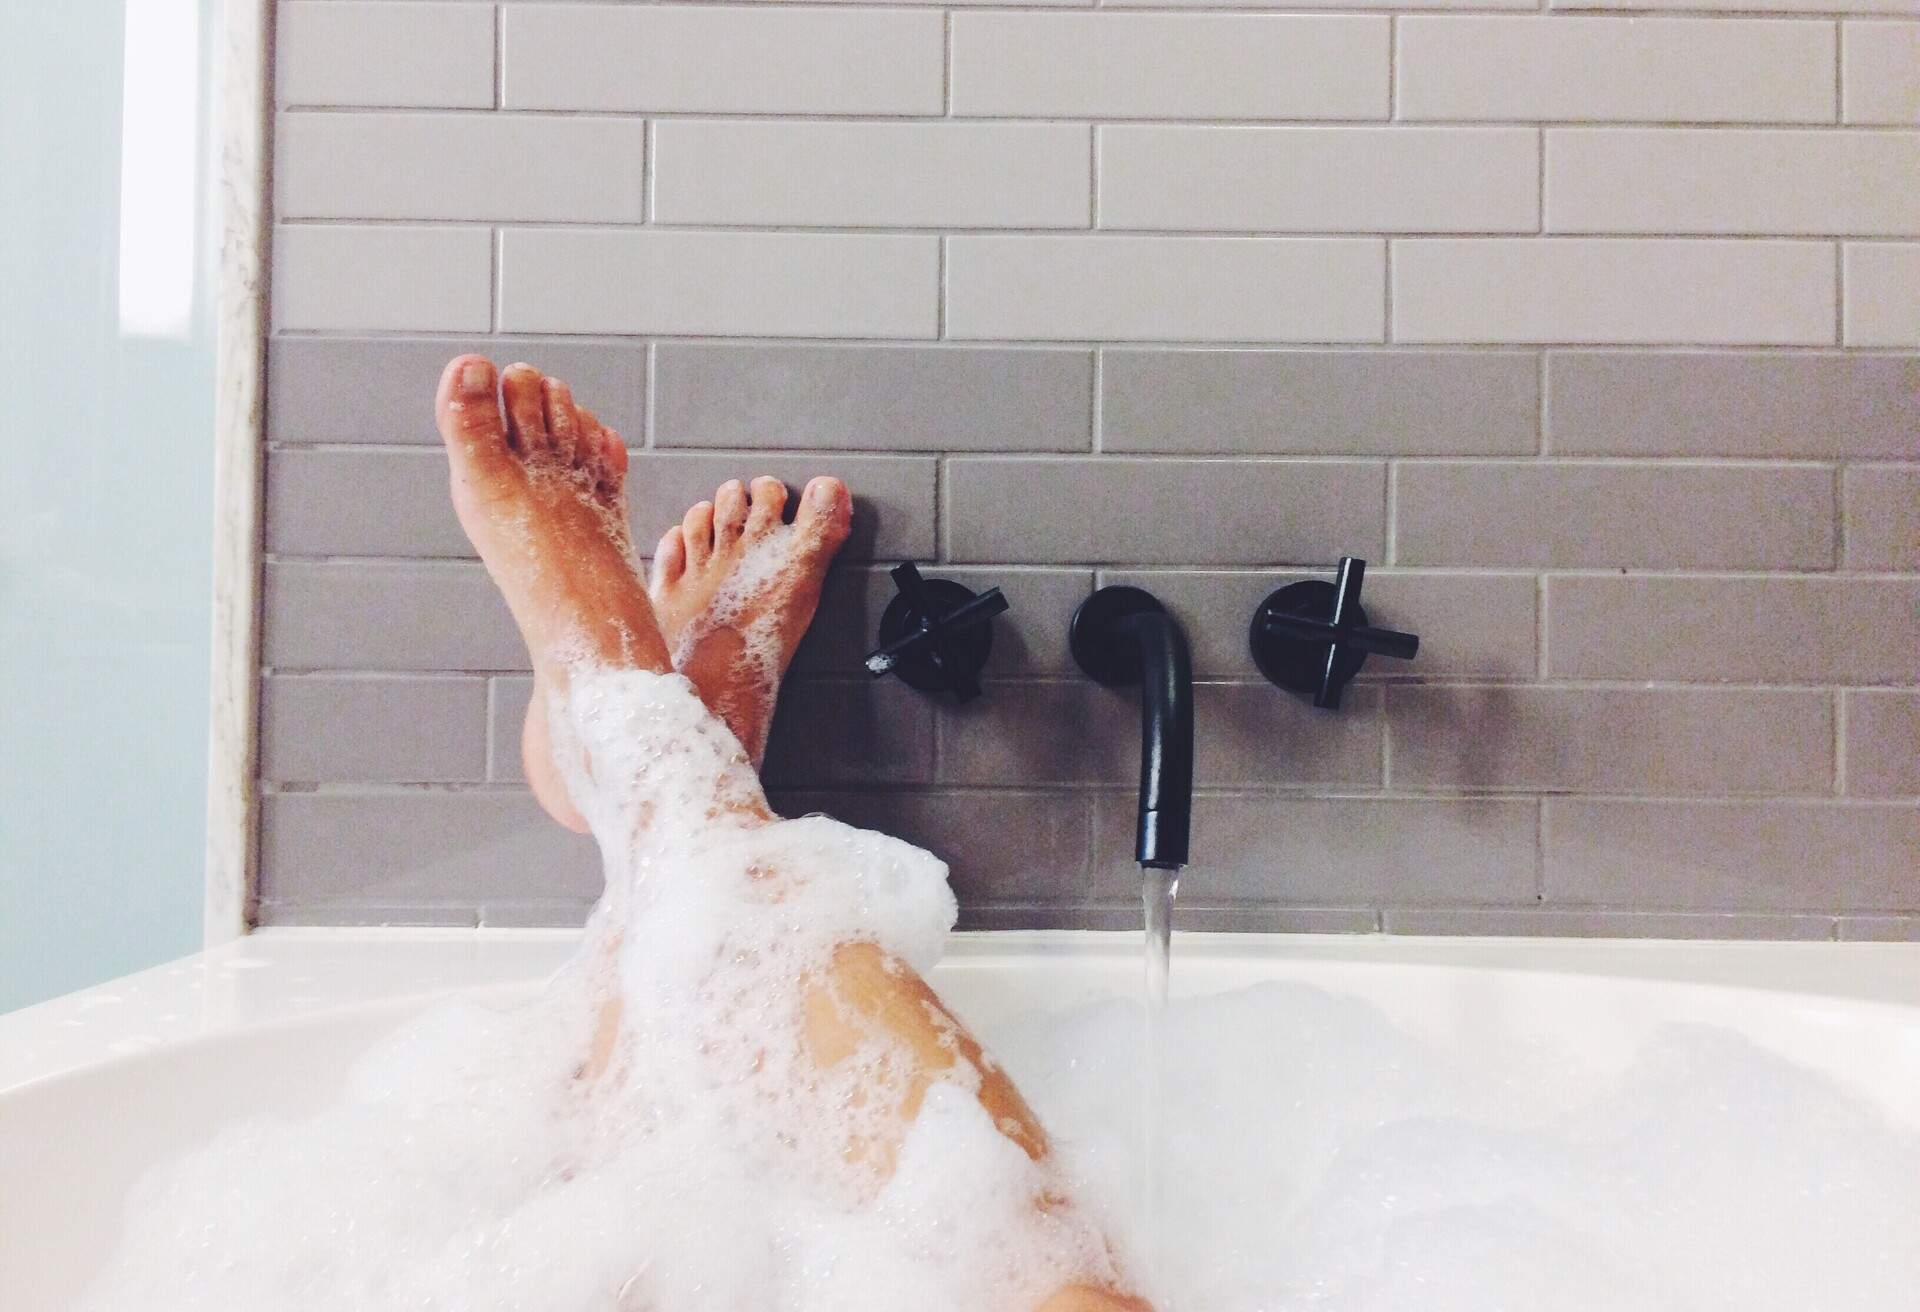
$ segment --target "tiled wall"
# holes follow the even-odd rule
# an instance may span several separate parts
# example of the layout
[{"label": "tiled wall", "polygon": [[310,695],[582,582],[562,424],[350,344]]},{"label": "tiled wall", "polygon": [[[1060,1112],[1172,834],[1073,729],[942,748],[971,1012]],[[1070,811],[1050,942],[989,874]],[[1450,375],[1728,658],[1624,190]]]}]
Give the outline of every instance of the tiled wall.
[{"label": "tiled wall", "polygon": [[[972,925],[1136,924],[1129,842],[1137,712],[1070,669],[1063,637],[1072,605],[1100,581],[1148,585],[1187,621],[1202,679],[1195,858],[1182,895],[1184,924],[1288,929],[1875,937],[1920,935],[1920,34],[1905,0],[1679,0],[1638,17],[1511,4],[1326,0],[1324,13],[1237,5],[697,4],[283,0],[279,28],[260,914],[268,922],[566,923],[582,916],[598,877],[588,846],[543,822],[517,780],[525,654],[449,512],[427,402],[440,363],[471,347],[559,372],[635,445],[633,512],[645,542],[725,477],[838,471],[860,496],[859,526],[783,705],[767,773],[785,802],[908,834],[949,857]],[[1368,557],[1375,620],[1424,635],[1417,665],[1372,669],[1336,719],[1258,682],[1243,647],[1249,613],[1268,588],[1347,553]],[[896,559],[1008,592],[989,695],[961,711],[858,673]]]}]

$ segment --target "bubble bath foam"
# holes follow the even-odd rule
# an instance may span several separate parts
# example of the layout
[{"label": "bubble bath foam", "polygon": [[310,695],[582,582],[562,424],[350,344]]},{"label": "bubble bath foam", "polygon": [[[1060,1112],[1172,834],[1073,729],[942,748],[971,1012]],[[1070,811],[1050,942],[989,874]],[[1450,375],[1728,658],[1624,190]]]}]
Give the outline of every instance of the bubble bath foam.
[{"label": "bubble bath foam", "polygon": [[[1155,1136],[1143,1136],[1143,1006],[1103,1004],[1001,1030],[995,1049],[1053,1134],[1053,1158],[1035,1163],[983,1111],[964,1063],[933,1084],[909,1125],[894,1111],[907,1055],[877,1033],[828,1066],[807,1056],[805,1001],[844,943],[872,943],[921,973],[937,960],[956,911],[941,862],[906,844],[817,816],[766,824],[747,756],[678,676],[580,670],[551,716],[570,787],[604,851],[608,885],[580,951],[533,1003],[503,1011],[461,1001],[434,1007],[354,1065],[344,1100],[318,1118],[248,1122],[146,1177],[128,1199],[125,1242],[84,1303],[87,1309],[414,1309],[690,1312],[1030,1308],[1065,1282],[1125,1274],[1166,1312],[1788,1312],[1905,1310],[1920,1287],[1920,1144],[1846,1091],[1719,1028],[1669,1026],[1622,1070],[1592,1071],[1570,1050],[1523,1047],[1466,1057],[1403,1033],[1367,1003],[1292,983],[1169,1003],[1161,1024]],[[1142,1141],[1160,1141],[1155,1215],[1141,1215]]]}]

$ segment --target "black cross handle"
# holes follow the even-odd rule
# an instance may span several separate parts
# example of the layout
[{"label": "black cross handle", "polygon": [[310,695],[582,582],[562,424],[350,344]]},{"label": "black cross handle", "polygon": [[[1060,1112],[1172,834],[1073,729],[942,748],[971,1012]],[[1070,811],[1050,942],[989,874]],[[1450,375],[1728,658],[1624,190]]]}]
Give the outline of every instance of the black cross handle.
[{"label": "black cross handle", "polygon": [[911,687],[924,692],[951,691],[958,702],[968,702],[981,693],[979,678],[992,647],[992,619],[1010,608],[997,586],[978,594],[953,580],[923,578],[913,562],[899,564],[890,573],[898,591],[884,612],[879,627],[879,647],[865,658],[866,669],[877,678],[893,672]]},{"label": "black cross handle", "polygon": [[1270,682],[1311,697],[1314,707],[1337,710],[1345,686],[1359,671],[1369,653],[1410,661],[1420,645],[1417,635],[1373,627],[1359,601],[1366,564],[1361,558],[1341,557],[1334,583],[1309,579],[1273,591],[1255,612],[1248,639],[1254,662]]}]

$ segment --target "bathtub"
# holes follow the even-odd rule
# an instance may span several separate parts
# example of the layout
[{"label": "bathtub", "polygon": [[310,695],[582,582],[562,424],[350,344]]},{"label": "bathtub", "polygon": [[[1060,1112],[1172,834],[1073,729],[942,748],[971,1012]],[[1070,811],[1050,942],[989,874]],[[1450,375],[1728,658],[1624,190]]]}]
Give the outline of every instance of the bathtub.
[{"label": "bathtub", "polygon": [[[0,1018],[0,1306],[39,1311],[66,1307],[114,1246],[125,1189],[140,1172],[250,1111],[299,1115],[334,1098],[347,1062],[432,999],[456,992],[503,1003],[531,992],[578,941],[571,931],[266,930],[206,953]],[[1519,1039],[1575,1046],[1593,1063],[1621,1060],[1658,1024],[1685,1020],[1723,1025],[1784,1056],[1834,1076],[1901,1124],[1920,1132],[1920,945],[1613,941],[1198,934],[1176,936],[1172,992],[1197,996],[1268,980],[1297,980],[1370,1001],[1408,1030],[1466,1051]],[[1139,935],[1084,932],[957,934],[933,982],[991,1046],[996,1027],[1033,1012],[1140,994]]]}]

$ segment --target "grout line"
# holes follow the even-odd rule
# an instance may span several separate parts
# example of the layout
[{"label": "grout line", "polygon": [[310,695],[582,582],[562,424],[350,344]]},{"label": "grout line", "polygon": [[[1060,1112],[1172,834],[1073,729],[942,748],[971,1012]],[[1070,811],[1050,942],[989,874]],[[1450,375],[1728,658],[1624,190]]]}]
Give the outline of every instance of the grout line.
[{"label": "grout line", "polygon": [[504,6],[497,4],[492,7],[494,56],[493,82],[493,110],[498,111],[505,109],[505,21]]},{"label": "grout line", "polygon": [[947,10],[943,12],[942,89],[943,117],[954,118],[953,86],[954,50],[954,12]]},{"label": "grout line", "polygon": [[645,344],[642,365],[644,371],[642,393],[642,449],[653,450],[658,446],[656,433],[658,408],[657,391],[659,370],[657,359],[658,342],[650,340]]},{"label": "grout line", "polygon": [[952,563],[952,500],[951,455],[942,454],[935,462],[934,533],[936,556],[941,563]]},{"label": "grout line", "polygon": [[[1328,339],[1017,337],[953,339],[956,348],[1007,347],[1040,350],[1115,348],[1152,348],[1181,353],[1258,350],[1278,355],[1326,353],[1393,355],[1454,354],[1477,355],[1528,355],[1543,351],[1576,351],[1593,355],[1691,357],[1714,355],[1769,359],[1906,360],[1914,355],[1913,347],[1838,347],[1830,342],[1807,344],[1648,341],[1628,343],[1569,340],[1533,342],[1472,341],[1468,342],[1350,341]],[[649,337],[665,342],[824,347],[856,345],[909,349],[936,345],[931,339],[821,333],[816,335],[734,334],[606,330],[571,331],[523,330],[510,333],[513,338],[559,344],[624,345]],[[272,329],[272,340],[403,343],[444,341],[469,335],[459,328],[320,328],[284,326]],[[1865,458],[1870,463],[1897,465],[1914,463],[1891,453]],[[1774,463],[1773,456],[1722,457],[1752,463]],[[1802,463],[1835,457],[1796,456],[1789,459]]]},{"label": "grout line", "polygon": [[1846,241],[1836,239],[1833,244],[1834,258],[1835,297],[1834,345],[1845,347],[1845,318],[1846,282],[1844,257]]},{"label": "grout line", "polygon": [[1535,897],[1537,902],[1544,903],[1549,844],[1548,799],[1544,797],[1535,797],[1535,831],[1536,861],[1534,874],[1535,880]]},{"label": "grout line", "polygon": [[493,727],[497,712],[498,679],[490,676],[487,680],[484,711],[485,721],[483,736],[483,768],[485,780],[490,783],[498,781]]},{"label": "grout line", "polygon": [[1845,40],[1846,27],[1837,16],[1833,21],[1834,39],[1834,110],[1833,121],[1836,126],[1844,125]]},{"label": "grout line", "polygon": [[658,171],[658,147],[657,120],[649,118],[644,122],[642,182],[642,224],[650,226],[657,225]]},{"label": "grout line", "polygon": [[502,319],[504,292],[504,243],[505,229],[501,227],[490,228],[488,285],[490,300],[488,318],[490,335],[498,335],[502,330]]},{"label": "grout line", "polygon": [[1546,128],[1541,126],[1537,133],[1536,156],[1536,234],[1543,237],[1547,232],[1547,167],[1549,140]]},{"label": "grout line", "polygon": [[1390,459],[1386,463],[1383,513],[1385,522],[1385,564],[1392,566],[1397,563],[1398,543],[1398,479],[1399,461]]},{"label": "grout line", "polygon": [[1097,230],[1100,226],[1099,196],[1100,192],[1099,147],[1102,125],[1095,123],[1089,125],[1089,230]]},{"label": "grout line", "polygon": [[[1006,112],[956,113],[950,117],[969,124],[1065,124],[1084,127],[1091,119],[1139,125],[1202,128],[1269,127],[1323,128],[1328,130],[1415,126],[1453,129],[1463,134],[1513,128],[1654,130],[1671,129],[1715,129],[1762,133],[1818,129],[1849,135],[1903,135],[1914,131],[1910,123],[1835,123],[1829,114],[1816,118],[1756,119],[1752,118],[1408,117],[1389,119],[1374,115],[1166,115],[1097,108],[1075,114]],[[936,111],[683,109],[652,105],[647,106],[570,109],[515,106],[497,112],[531,119],[630,119],[642,117],[720,122],[940,124],[949,115]],[[496,114],[485,106],[371,104],[290,104],[277,107],[278,114],[299,116],[385,116],[463,118]],[[809,13],[831,7],[822,0],[809,0]],[[1633,21],[1660,22],[1655,15],[1641,13]],[[1048,14],[1064,14],[1076,11],[1055,7]],[[992,12],[1003,15],[1008,9],[996,5]],[[1318,17],[1343,17],[1322,10]],[[1206,11],[1185,8],[1182,14]],[[1145,11],[1128,9],[1129,17]],[[1247,9],[1227,11],[1246,15]]]},{"label": "grout line", "polygon": [[1837,797],[1845,797],[1847,784],[1846,733],[1851,700],[1851,696],[1845,689],[1835,689],[1833,699],[1834,708],[1833,725],[1833,794]]},{"label": "grout line", "polygon": [[1387,52],[1388,96],[1386,119],[1390,122],[1399,120],[1398,89],[1399,74],[1398,33],[1401,14],[1390,14],[1388,24],[1388,48]]},{"label": "grout line", "polygon": [[1537,397],[1536,422],[1537,429],[1535,441],[1536,454],[1544,460],[1552,453],[1549,434],[1551,430],[1551,372],[1549,366],[1550,350],[1542,349],[1538,352],[1536,381]]},{"label": "grout line", "polygon": [[1395,266],[1393,258],[1397,243],[1390,237],[1383,240],[1383,319],[1384,323],[1382,339],[1384,344],[1393,344],[1395,340],[1394,300],[1393,295]]},{"label": "grout line", "polygon": [[1548,593],[1548,575],[1542,574],[1536,577],[1535,594],[1535,648],[1536,668],[1534,678],[1542,680],[1548,679],[1547,620],[1549,602]]},{"label": "grout line", "polygon": [[938,239],[936,251],[936,313],[935,340],[948,340],[948,329],[947,316],[949,296],[949,237],[943,233]]},{"label": "grout line", "polygon": [[1104,420],[1104,376],[1106,353],[1105,348],[1096,348],[1093,352],[1091,411],[1092,419],[1091,452],[1097,454],[1105,450]]}]

